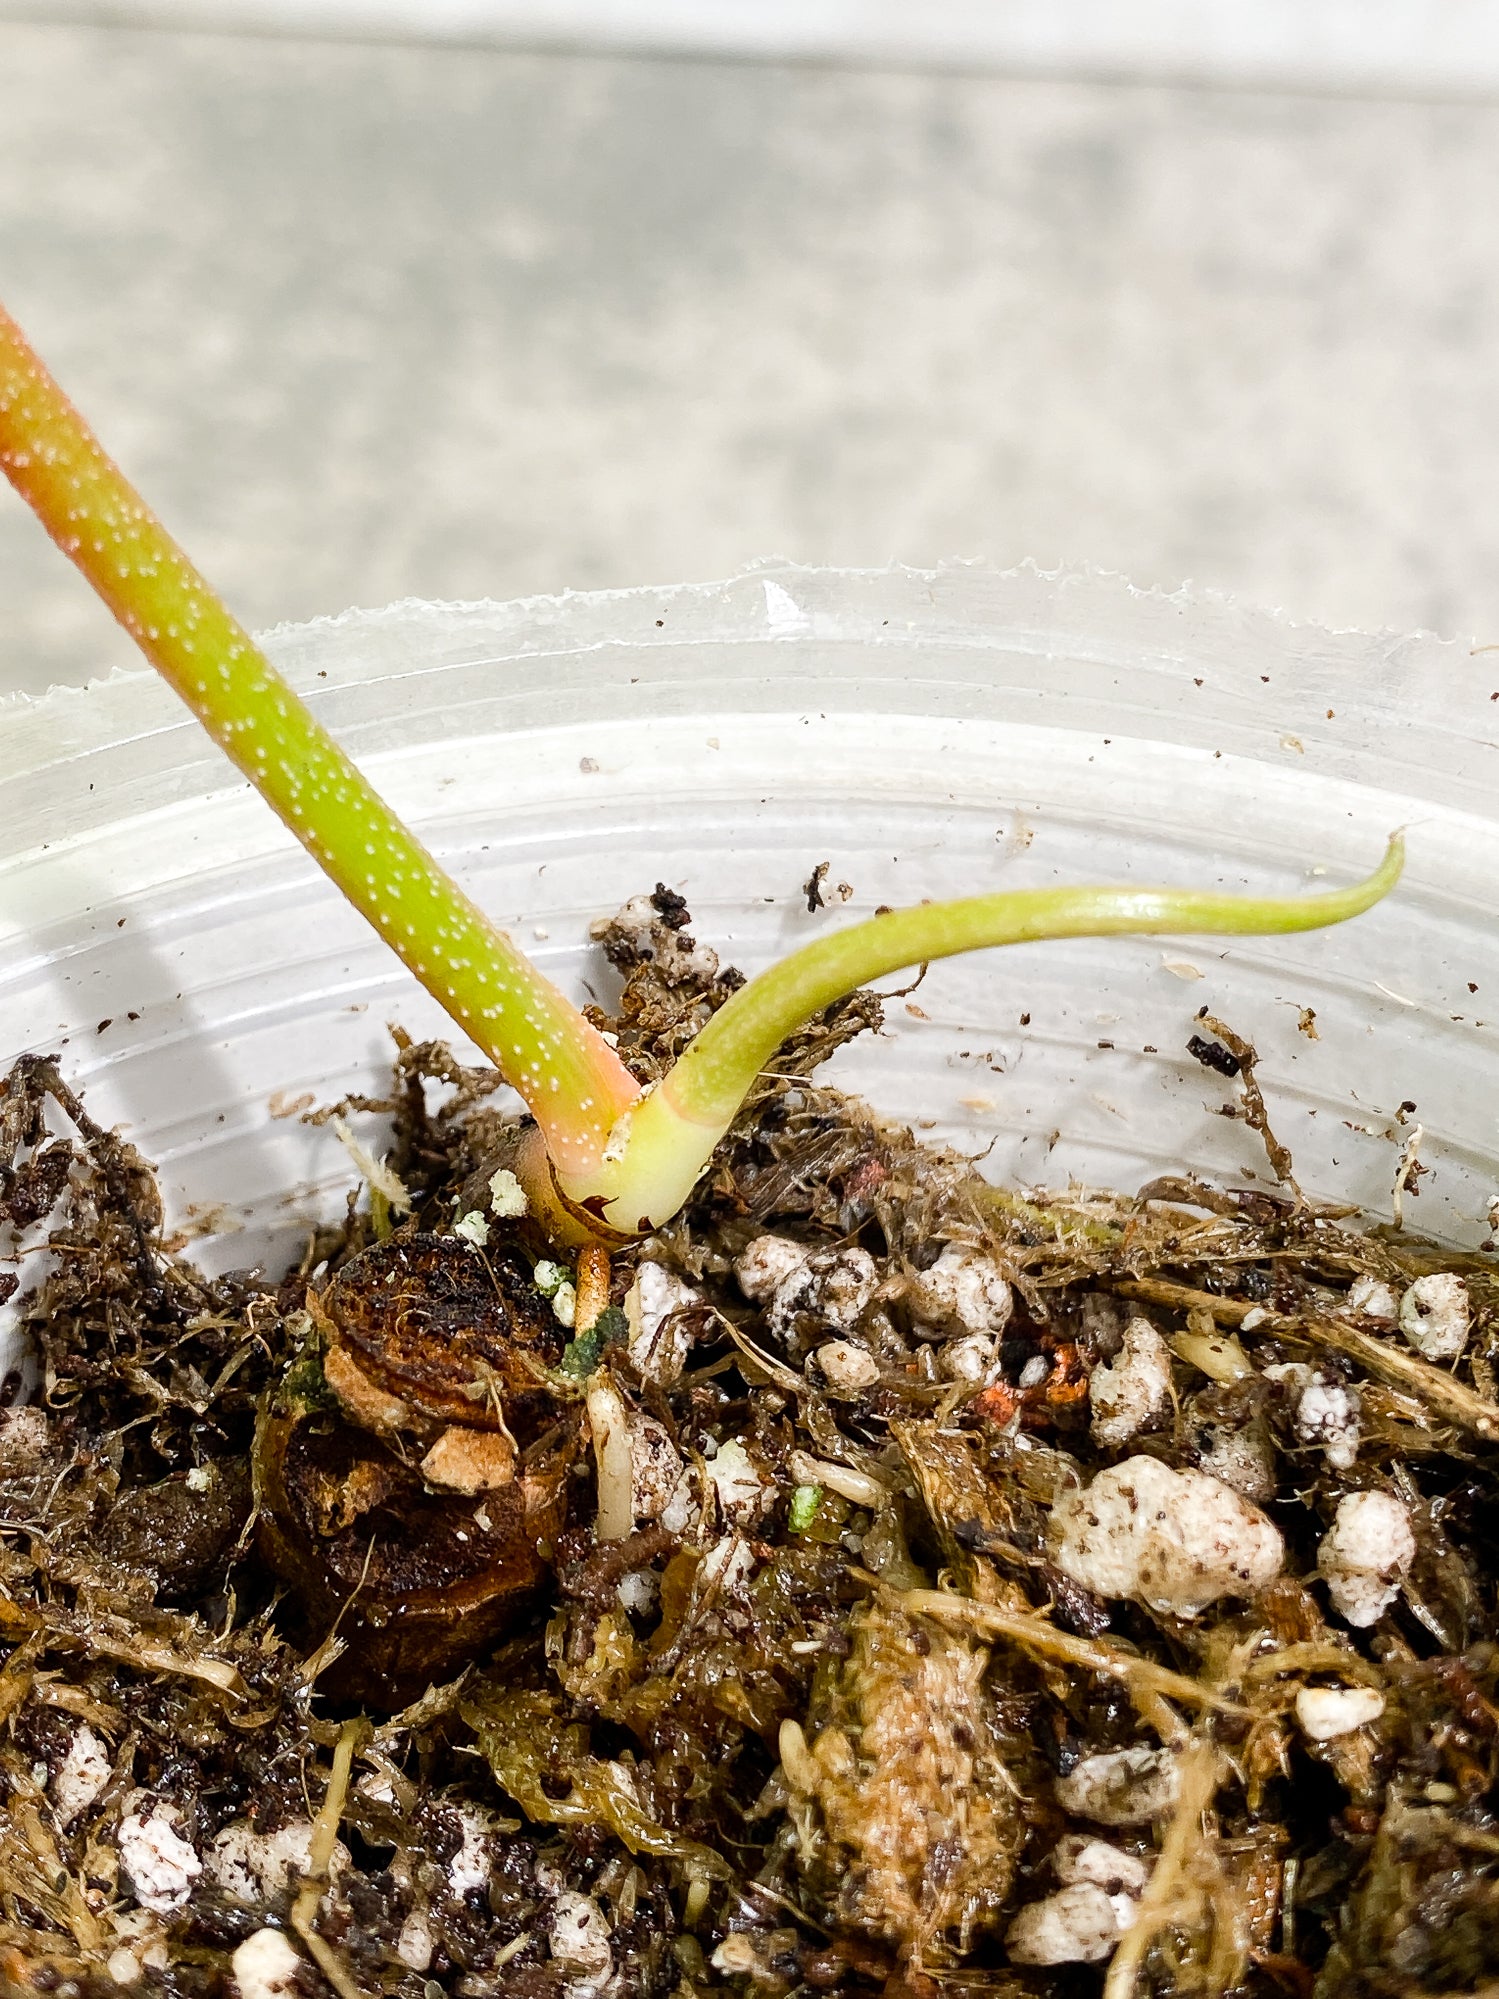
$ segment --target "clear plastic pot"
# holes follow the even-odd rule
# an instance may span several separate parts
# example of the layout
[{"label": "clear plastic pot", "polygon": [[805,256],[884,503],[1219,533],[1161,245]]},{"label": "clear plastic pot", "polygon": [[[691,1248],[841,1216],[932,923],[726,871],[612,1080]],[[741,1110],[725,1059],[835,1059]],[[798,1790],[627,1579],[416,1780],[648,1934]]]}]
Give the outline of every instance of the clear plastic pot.
[{"label": "clear plastic pot", "polygon": [[[1410,867],[1397,895],[1348,927],[1291,938],[1085,941],[1024,947],[942,965],[889,1009],[889,1034],[845,1052],[833,1073],[888,1113],[982,1153],[991,1177],[1131,1187],[1165,1169],[1266,1178],[1259,1140],[1230,1115],[1235,1088],[1185,1051],[1203,1006],[1255,1041],[1273,1116],[1307,1192],[1387,1214],[1398,1146],[1420,1122],[1428,1174],[1409,1216],[1426,1231],[1471,1245],[1482,1238],[1496,1177],[1499,960],[1499,662],[1450,643],[1326,633],[1198,595],[1153,596],[1096,573],[832,571],[773,565],[723,583],[479,605],[403,604],[271,633],[268,648],[382,790],[486,906],[575,993],[608,985],[588,922],[660,878],[686,894],[697,933],[750,971],[824,928],[885,903],[1053,881],[1162,880],[1286,892],[1367,872],[1393,826],[1409,827]],[[381,1084],[393,1019],[420,1036],[453,1031],[148,670],[0,709],[0,1053],[56,1049],[98,1118],[119,1124],[161,1169],[172,1213],[218,1267],[284,1259],[348,1184],[350,1165],[334,1135],[299,1122],[299,1107]],[[825,860],[828,908],[809,913],[803,884]]]}]

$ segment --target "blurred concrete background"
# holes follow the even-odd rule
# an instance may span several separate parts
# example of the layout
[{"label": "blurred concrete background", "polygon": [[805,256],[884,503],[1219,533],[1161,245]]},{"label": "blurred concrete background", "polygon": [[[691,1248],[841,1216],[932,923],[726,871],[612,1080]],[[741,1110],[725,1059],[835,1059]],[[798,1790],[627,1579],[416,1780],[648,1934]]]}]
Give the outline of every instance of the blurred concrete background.
[{"label": "blurred concrete background", "polygon": [[[657,56],[332,40],[0,19],[0,293],[171,526],[252,625],[414,595],[474,598],[722,575],[761,555],[861,564],[961,555],[1091,561],[1168,588],[1189,577],[1314,620],[1499,638],[1499,116],[1487,97],[1292,91]],[[128,646],[18,504],[0,491],[0,688],[79,680],[131,656]]]}]

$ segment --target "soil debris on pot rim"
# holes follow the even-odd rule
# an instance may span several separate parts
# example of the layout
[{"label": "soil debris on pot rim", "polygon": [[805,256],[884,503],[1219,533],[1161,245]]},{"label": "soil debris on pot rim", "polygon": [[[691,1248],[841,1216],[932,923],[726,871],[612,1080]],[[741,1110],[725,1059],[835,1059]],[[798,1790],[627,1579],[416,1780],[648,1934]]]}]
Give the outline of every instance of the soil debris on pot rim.
[{"label": "soil debris on pot rim", "polygon": [[[613,1261],[606,1310],[574,1326],[580,1273],[515,1209],[497,1075],[399,1035],[389,1099],[328,1108],[392,1120],[391,1183],[358,1188],[292,1271],[206,1278],[168,1248],[151,1168],[90,1118],[51,1059],[22,1057],[0,1087],[0,1286],[36,1351],[35,1393],[0,1410],[0,1986],[18,1993],[505,1999],[667,1999],[667,1995],[1226,1994],[1405,1999],[1499,1990],[1498,1288],[1486,1264],[1303,1200],[1269,1125],[1250,1046],[1216,1020],[1199,1052],[1232,1079],[1275,1164],[1280,1192],[1162,1179],[1130,1196],[1003,1189],[813,1080],[826,1056],[881,1017],[877,998],[857,994],[781,1051],[681,1218]],[[598,930],[624,990],[606,1025],[637,1075],[658,1077],[737,982],[660,885]]]}]

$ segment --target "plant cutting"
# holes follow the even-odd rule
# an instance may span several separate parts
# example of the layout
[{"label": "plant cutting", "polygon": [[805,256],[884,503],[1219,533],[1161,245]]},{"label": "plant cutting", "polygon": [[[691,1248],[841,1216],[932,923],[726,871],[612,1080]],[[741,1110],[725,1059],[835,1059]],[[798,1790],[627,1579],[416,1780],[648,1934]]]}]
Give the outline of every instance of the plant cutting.
[{"label": "plant cutting", "polygon": [[847,993],[885,974],[961,952],[1035,939],[1134,932],[1248,934],[1313,928],[1350,919],[1389,892],[1401,874],[1403,841],[1392,837],[1382,864],[1360,884],[1303,898],[1251,898],[1175,888],[1071,888],[986,894],[891,912],[812,943],[742,988],[715,1013],[664,1079],[644,1088],[591,1024],[449,878],[383,802],[237,622],[103,450],[11,318],[0,310],[0,465],[52,536],[229,756],[335,882],[524,1099],[536,1123],[515,1164],[523,1186],[560,1241],[626,1242],[668,1221],[681,1207],[764,1065],[790,1033]]},{"label": "plant cutting", "polygon": [[1085,931],[1293,928],[1347,914],[1393,884],[1400,854],[1355,890],[1279,903],[1116,889],[969,898],[856,923],[745,985],[678,943],[687,907],[664,887],[598,928],[624,989],[614,1006],[578,1014],[435,868],[220,611],[16,341],[0,391],[0,452],[154,647],[190,640],[171,672],[293,828],[527,1101],[525,1120],[497,1108],[494,1076],[433,1045],[397,1045],[392,1154],[290,1270],[209,1278],[167,1247],[150,1170],[35,1056],[0,1084],[0,1229],[42,1280],[24,1309],[42,1377],[35,1403],[0,1417],[0,1989],[168,1987],[184,1997],[321,1990],[412,1999],[932,1998],[970,1988],[1038,1998],[1480,1992],[1499,1972],[1487,1922],[1499,1654],[1492,1549],[1496,1289],[1482,1258],[1360,1227],[1298,1195],[1246,1040],[1200,1015],[1191,1042],[1221,1108],[1263,1134],[1271,1176],[1227,1189],[1171,1174],[1130,1195],[1004,1188],[817,1082],[816,1062],[878,1011],[862,981],[950,951]]}]

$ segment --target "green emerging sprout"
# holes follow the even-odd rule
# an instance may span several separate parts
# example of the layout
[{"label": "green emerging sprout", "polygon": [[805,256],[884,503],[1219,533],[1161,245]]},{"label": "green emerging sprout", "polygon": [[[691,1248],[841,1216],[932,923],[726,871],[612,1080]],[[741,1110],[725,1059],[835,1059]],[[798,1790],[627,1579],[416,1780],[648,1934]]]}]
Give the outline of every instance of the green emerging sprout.
[{"label": "green emerging sprout", "polygon": [[660,1085],[645,1090],[578,1010],[470,900],[399,821],[240,626],[100,446],[12,320],[0,307],[0,467],[137,643],[319,864],[525,1100],[536,1121],[533,1144],[517,1163],[528,1194],[561,1241],[626,1240],[668,1220],[683,1204],[758,1074],[787,1035],[832,1002],[874,978],[943,956],[1030,939],[1123,933],[1280,933],[1337,923],[1370,907],[1396,884],[1404,861],[1402,840],[1392,837],[1381,867],[1355,886],[1298,899],[1250,898],[1166,888],[1075,888],[995,893],[891,912],[810,943],[742,988],[713,1016]]}]

